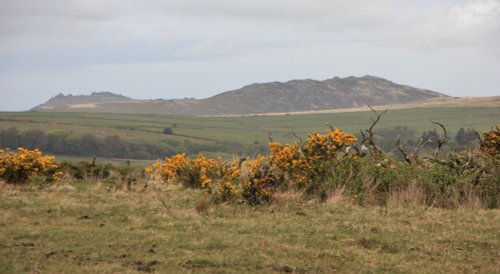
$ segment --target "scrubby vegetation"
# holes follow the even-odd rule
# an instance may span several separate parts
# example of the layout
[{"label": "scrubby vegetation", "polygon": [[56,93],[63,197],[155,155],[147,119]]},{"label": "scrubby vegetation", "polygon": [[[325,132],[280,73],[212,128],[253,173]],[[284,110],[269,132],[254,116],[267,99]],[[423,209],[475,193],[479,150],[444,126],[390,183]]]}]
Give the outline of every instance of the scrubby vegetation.
[{"label": "scrubby vegetation", "polygon": [[[245,159],[230,164],[219,159],[206,159],[203,155],[193,160],[182,154],[173,156],[146,169],[147,173],[161,177],[166,182],[179,183],[187,187],[204,189],[216,200],[241,199],[249,204],[270,203],[275,194],[290,191],[303,193],[305,198],[327,201],[341,195],[360,205],[384,205],[395,202],[408,203],[417,203],[422,205],[455,208],[466,206],[494,208],[498,207],[500,188],[500,164],[497,129],[483,133],[480,150],[473,149],[463,152],[440,155],[440,149],[446,141],[446,133],[421,142],[411,152],[398,142],[398,146],[406,161],[399,161],[390,157],[380,150],[373,139],[373,127],[366,132],[366,136],[356,144],[356,137],[334,128],[324,134],[311,133],[306,141],[293,144],[281,144],[277,142],[270,142],[270,156],[259,156],[254,159]],[[435,143],[434,151],[431,156],[420,154],[420,149],[430,142]],[[363,152],[362,146],[368,151]]]}]

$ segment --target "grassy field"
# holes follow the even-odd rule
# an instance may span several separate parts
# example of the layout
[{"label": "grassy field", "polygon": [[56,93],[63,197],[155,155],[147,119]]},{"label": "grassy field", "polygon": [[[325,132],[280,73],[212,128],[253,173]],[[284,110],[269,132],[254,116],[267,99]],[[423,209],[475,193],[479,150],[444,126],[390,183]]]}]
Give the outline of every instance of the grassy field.
[{"label": "grassy field", "polygon": [[[128,165],[139,168],[139,167],[143,168],[150,165],[156,161],[154,160],[127,159],[111,158],[106,158],[96,157],[96,164],[111,164],[118,167],[124,167]],[[60,163],[63,162],[68,162],[75,163],[81,161],[92,162],[94,157],[74,156],[57,156],[56,162]]]},{"label": "grassy field", "polygon": [[76,181],[40,189],[0,184],[0,273],[142,273],[147,272],[170,273],[427,273],[498,273],[500,261],[500,210],[450,210],[415,207],[359,207],[346,204],[336,206],[296,200],[291,196],[270,206],[254,207],[236,204],[204,205],[202,192],[150,182],[146,190],[142,184],[129,191],[105,184]]},{"label": "grassy field", "polygon": [[[357,112],[267,116],[225,117],[194,117],[110,114],[76,113],[21,112],[0,112],[0,128],[16,127],[21,130],[32,129],[41,129],[47,131],[63,130],[68,132],[81,133],[91,133],[97,136],[117,135],[127,140],[134,140],[152,142],[157,142],[168,139],[182,142],[188,140],[192,142],[211,143],[218,141],[225,141],[244,144],[267,143],[269,134],[278,141],[291,142],[294,134],[303,137],[310,131],[325,131],[327,124],[340,128],[348,132],[356,133],[369,126],[372,113],[365,111]],[[378,127],[383,128],[392,128],[396,126],[403,126],[420,131],[429,130],[433,128],[431,121],[438,121],[445,125],[451,134],[455,134],[459,128],[473,128],[480,131],[489,129],[500,121],[500,107],[455,107],[453,108],[423,108],[391,110],[384,116]],[[173,128],[174,135],[165,135],[162,130],[166,127]]]}]

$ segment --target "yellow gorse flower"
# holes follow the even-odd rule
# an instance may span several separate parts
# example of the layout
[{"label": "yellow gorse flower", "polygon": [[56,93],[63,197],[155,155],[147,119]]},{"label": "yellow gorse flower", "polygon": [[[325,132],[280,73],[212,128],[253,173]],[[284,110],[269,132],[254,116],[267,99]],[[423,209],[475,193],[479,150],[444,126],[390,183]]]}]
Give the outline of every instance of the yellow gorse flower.
[{"label": "yellow gorse flower", "polygon": [[237,195],[238,191],[238,185],[237,180],[239,180],[240,171],[238,167],[238,160],[231,163],[226,162],[219,158],[215,159],[207,158],[203,155],[199,155],[196,159],[191,159],[184,154],[177,154],[166,159],[162,162],[158,161],[145,169],[145,172],[154,176],[159,177],[165,182],[170,182],[179,183],[187,187],[204,189],[209,193],[217,196],[224,200],[226,200]]},{"label": "yellow gorse flower", "polygon": [[340,150],[346,146],[350,145],[358,140],[352,135],[337,129],[333,129],[324,134],[313,132],[309,134],[304,144],[282,145],[276,142],[270,144],[271,153],[270,158],[272,167],[278,171],[289,180],[293,181],[300,186],[304,186],[314,180],[318,180],[317,176],[324,173],[323,164],[329,161],[333,161]]},{"label": "yellow gorse flower", "polygon": [[60,179],[63,174],[62,172],[58,171],[59,167],[55,162],[55,156],[43,156],[41,151],[37,149],[31,150],[22,148],[18,148],[16,152],[9,151],[8,153],[4,154],[4,150],[0,149],[0,177],[8,181],[15,182],[26,182],[31,176],[38,175],[42,175],[47,176],[47,181],[52,181]]},{"label": "yellow gorse flower", "polygon": [[487,131],[482,133],[483,137],[483,139],[480,144],[481,151],[492,156],[500,154],[500,127],[497,125],[494,130]]},{"label": "yellow gorse flower", "polygon": [[275,142],[269,143],[270,151],[269,157],[258,156],[253,160],[244,161],[245,174],[249,178],[243,182],[238,160],[231,163],[224,161],[220,158],[214,159],[200,155],[192,159],[183,154],[178,154],[155,163],[145,169],[146,173],[162,178],[166,182],[179,183],[188,187],[203,189],[220,200],[228,200],[240,194],[244,198],[251,203],[259,203],[263,201],[269,201],[274,192],[279,188],[281,183],[291,181],[301,187],[309,185],[326,172],[324,163],[336,159],[339,152],[342,148],[356,142],[356,138],[352,135],[336,129],[332,130],[324,134],[314,132],[308,135],[307,141],[303,144],[282,144]]}]

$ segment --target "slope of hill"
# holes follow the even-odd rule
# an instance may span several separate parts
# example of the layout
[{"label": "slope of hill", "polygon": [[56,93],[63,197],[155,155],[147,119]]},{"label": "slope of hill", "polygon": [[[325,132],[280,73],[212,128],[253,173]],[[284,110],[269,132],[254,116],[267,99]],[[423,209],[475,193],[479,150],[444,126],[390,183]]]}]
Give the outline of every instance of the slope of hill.
[{"label": "slope of hill", "polygon": [[383,105],[412,103],[435,98],[445,98],[447,95],[428,90],[420,89],[394,83],[384,79],[372,76],[352,77],[344,78],[337,77],[323,81],[309,80],[294,80],[283,83],[277,82],[249,85],[237,90],[225,92],[206,99],[158,100],[135,100],[119,95],[113,96],[108,93],[110,100],[104,101],[100,95],[95,93],[89,96],[69,96],[59,95],[51,99],[46,103],[36,107],[32,110],[41,111],[62,111],[145,114],[185,115],[192,116],[241,115],[258,114],[282,112],[293,112],[349,108],[370,105],[376,106]]}]

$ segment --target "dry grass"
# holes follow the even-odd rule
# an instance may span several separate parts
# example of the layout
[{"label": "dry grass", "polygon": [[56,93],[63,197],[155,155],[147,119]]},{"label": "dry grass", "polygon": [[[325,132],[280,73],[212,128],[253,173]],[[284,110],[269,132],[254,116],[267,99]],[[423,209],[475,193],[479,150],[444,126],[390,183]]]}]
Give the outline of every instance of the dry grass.
[{"label": "dry grass", "polygon": [[472,209],[474,210],[485,209],[486,207],[483,201],[469,189],[467,189],[467,188],[463,190],[464,196],[464,198],[460,200],[455,200],[454,205],[455,208],[462,210],[467,210]]},{"label": "dry grass", "polygon": [[345,186],[340,186],[342,187],[338,187],[331,190],[327,193],[327,197],[325,201],[326,206],[327,205],[336,207],[341,206],[345,206],[352,205],[354,204],[352,198],[348,195],[347,195]]},{"label": "dry grass", "polygon": [[272,201],[272,205],[275,207],[284,207],[289,206],[292,204],[302,204],[305,202],[304,195],[304,191],[290,190],[291,191],[286,191],[274,193],[273,196]]},{"label": "dry grass", "polygon": [[196,203],[195,208],[196,212],[200,214],[201,215],[208,215],[210,209],[213,204],[213,203],[210,197],[209,196],[205,196],[202,198]]},{"label": "dry grass", "polygon": [[415,181],[410,183],[407,187],[402,189],[393,191],[388,195],[387,202],[387,207],[419,207],[428,205],[426,198],[424,189],[421,187]]},{"label": "dry grass", "polygon": [[[429,99],[424,101],[404,104],[397,104],[377,106],[371,106],[376,110],[383,110],[388,109],[393,110],[402,109],[425,108],[434,108],[439,107],[443,108],[464,107],[500,107],[500,96],[492,96],[490,97],[473,97],[451,98],[453,97]],[[335,113],[342,113],[355,112],[370,111],[369,106],[364,106],[360,107],[331,109],[308,111],[286,112],[257,114],[263,116],[297,115],[310,114]],[[242,115],[219,115],[223,117],[233,117],[240,116]]]},{"label": "dry grass", "polygon": [[[500,237],[500,210],[449,210],[432,208],[400,206],[388,207],[353,207],[346,200],[345,190],[338,189],[331,191],[326,203],[307,203],[302,193],[282,193],[277,195],[279,205],[269,210],[269,206],[252,207],[238,203],[207,206],[203,192],[171,186],[159,189],[149,188],[130,191],[109,191],[105,184],[73,182],[66,186],[42,188],[24,187],[0,184],[0,273],[142,273],[147,272],[170,273],[330,273],[468,273],[475,272],[498,273]],[[420,191],[410,186],[397,198],[408,203],[418,203],[409,196]]]}]

